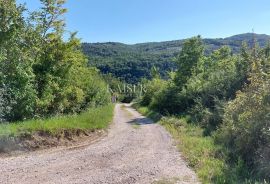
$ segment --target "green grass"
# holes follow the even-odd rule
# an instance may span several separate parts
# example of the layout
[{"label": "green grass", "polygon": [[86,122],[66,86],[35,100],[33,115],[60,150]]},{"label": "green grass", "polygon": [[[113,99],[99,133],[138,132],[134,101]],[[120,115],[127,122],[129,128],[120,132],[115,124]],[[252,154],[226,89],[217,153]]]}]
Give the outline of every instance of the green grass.
[{"label": "green grass", "polygon": [[[190,167],[194,168],[199,178],[202,183],[226,183],[226,179],[224,174],[224,170],[226,166],[225,161],[215,158],[215,154],[217,149],[216,145],[215,145],[212,137],[203,137],[203,129],[195,125],[189,124],[184,119],[164,117],[158,122],[162,125],[167,129],[177,142],[177,146],[183,155],[186,159]],[[152,111],[147,107],[140,107],[138,104],[133,106],[142,114],[150,118],[154,116],[157,117],[156,113]]]},{"label": "green grass", "polygon": [[188,162],[189,166],[195,169],[198,176],[202,183],[228,183],[228,178],[226,178],[224,171],[226,168],[225,160],[216,157],[215,155],[217,151],[217,146],[215,145],[212,137],[203,137],[203,129],[199,128],[198,126],[186,123],[185,119],[169,118],[163,118],[160,122],[171,134],[177,142],[177,145],[179,149]]},{"label": "green grass", "polygon": [[225,155],[220,152],[221,148],[220,146],[214,143],[214,138],[210,136],[204,136],[203,133],[204,130],[197,125],[191,123],[187,123],[186,119],[184,118],[163,117],[159,123],[165,127],[171,134],[177,142],[177,146],[183,155],[186,159],[190,167],[194,168],[200,181],[205,184],[211,183],[218,184],[267,184],[267,181],[257,181],[256,179],[250,178],[247,174],[243,175],[243,168],[241,168],[241,164],[239,165],[231,165],[227,163]]},{"label": "green grass", "polygon": [[52,135],[56,135],[64,130],[93,130],[106,128],[112,120],[113,114],[114,105],[110,104],[110,105],[90,109],[87,111],[77,115],[70,115],[55,117],[47,119],[32,120],[14,123],[6,124],[0,124],[0,137],[13,137],[19,136],[25,134],[30,134],[36,132],[46,132]]},{"label": "green grass", "polygon": [[[211,183],[220,184],[226,183],[230,183],[230,178],[227,178],[225,172],[227,170],[227,166],[224,159],[216,157],[216,155],[218,148],[214,141],[212,137],[203,135],[203,129],[196,125],[187,123],[186,119],[182,118],[167,117],[163,117],[158,122],[166,128],[174,138],[176,140],[178,149],[179,149],[187,161],[189,166],[193,168],[196,172],[201,182],[205,184]],[[141,107],[138,105],[133,105],[137,110],[144,115],[150,118],[155,117],[161,117],[160,115],[157,115],[157,113],[152,111],[147,107]]]},{"label": "green grass", "polygon": [[200,181],[204,184],[259,184],[268,184],[268,181],[258,181],[249,177],[248,175],[243,176],[241,165],[229,165],[226,161],[226,156],[220,151],[222,150],[220,146],[214,143],[214,138],[211,136],[204,136],[204,129],[195,124],[187,123],[188,122],[187,118],[165,117],[161,117],[158,113],[154,112],[147,107],[141,107],[138,103],[132,106],[137,109],[140,113],[156,121],[165,127],[170,133],[176,141],[178,149],[182,153],[186,160],[189,166],[193,168],[197,174]]}]

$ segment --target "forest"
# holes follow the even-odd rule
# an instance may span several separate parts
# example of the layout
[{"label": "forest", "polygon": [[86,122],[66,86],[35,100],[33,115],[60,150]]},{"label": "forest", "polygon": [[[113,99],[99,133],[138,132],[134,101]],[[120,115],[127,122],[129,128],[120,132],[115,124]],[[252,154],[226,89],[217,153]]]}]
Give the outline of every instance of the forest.
[{"label": "forest", "polygon": [[[131,45],[114,42],[100,43],[82,43],[82,50],[89,59],[89,65],[96,67],[103,73],[109,73],[123,81],[133,84],[141,81],[142,78],[151,79],[151,71],[152,67],[157,67],[162,78],[167,79],[169,78],[168,72],[175,71],[177,67],[174,61],[182,47],[185,40],[176,40],[172,41],[135,44]],[[205,46],[205,53],[208,55],[217,49],[223,46],[230,46],[233,53],[239,53],[241,50],[241,45],[244,40],[250,47],[253,42],[253,33],[246,33],[225,38],[215,39],[203,39]],[[268,35],[260,34],[256,34],[257,43],[262,47],[266,46],[270,38]]]}]

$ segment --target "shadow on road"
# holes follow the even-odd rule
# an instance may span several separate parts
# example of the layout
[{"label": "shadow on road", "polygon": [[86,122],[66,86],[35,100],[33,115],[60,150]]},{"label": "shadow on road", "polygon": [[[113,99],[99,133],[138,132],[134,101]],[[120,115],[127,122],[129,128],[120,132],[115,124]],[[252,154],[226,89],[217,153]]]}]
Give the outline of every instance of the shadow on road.
[{"label": "shadow on road", "polygon": [[151,124],[155,124],[157,123],[148,118],[135,118],[127,122],[128,124],[137,125],[146,125]]}]

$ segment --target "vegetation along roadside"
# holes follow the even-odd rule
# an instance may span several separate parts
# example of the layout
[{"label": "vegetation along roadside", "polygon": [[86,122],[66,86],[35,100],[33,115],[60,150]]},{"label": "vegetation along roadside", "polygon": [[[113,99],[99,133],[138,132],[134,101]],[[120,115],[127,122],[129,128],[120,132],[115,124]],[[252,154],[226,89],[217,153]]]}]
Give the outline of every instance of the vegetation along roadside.
[{"label": "vegetation along roadside", "polygon": [[24,151],[61,145],[66,145],[74,141],[76,142],[77,138],[81,138],[77,141],[83,141],[82,137],[92,137],[97,138],[101,136],[108,127],[113,118],[114,104],[108,104],[108,105],[92,108],[80,114],[60,116],[45,119],[29,120],[20,122],[3,124],[0,125],[0,152],[4,153],[8,153],[14,151]]},{"label": "vegetation along roadside", "polygon": [[[98,70],[94,67],[88,67],[88,60],[81,50],[80,39],[76,38],[76,33],[71,33],[66,30],[64,16],[67,11],[65,7],[65,0],[40,0],[40,8],[34,11],[28,10],[25,4],[21,4],[14,0],[0,0],[0,85],[0,151],[16,150],[18,148],[32,147],[36,148],[40,146],[44,143],[50,145],[49,141],[41,137],[45,136],[48,140],[51,137],[60,139],[64,133],[63,137],[68,139],[79,132],[87,133],[89,131],[106,128],[111,120],[113,112],[113,105],[110,104],[111,96],[107,91],[107,84]],[[57,141],[51,143],[58,145]]]},{"label": "vegetation along roadside", "polygon": [[230,47],[223,47],[214,51],[209,55],[205,55],[204,50],[204,45],[202,40],[199,36],[186,40],[182,49],[176,59],[176,63],[178,66],[177,72],[170,72],[170,80],[164,80],[158,75],[154,75],[151,80],[145,81],[147,91],[138,101],[137,107],[139,111],[151,117],[153,114],[158,113],[163,116],[159,122],[167,128],[178,142],[178,146],[188,160],[190,166],[194,168],[203,183],[269,183],[270,170],[269,145],[270,147],[269,120],[269,64],[270,60],[269,57],[270,45],[263,48],[258,47],[254,38],[253,47],[249,48],[244,42],[240,54],[232,54]]}]

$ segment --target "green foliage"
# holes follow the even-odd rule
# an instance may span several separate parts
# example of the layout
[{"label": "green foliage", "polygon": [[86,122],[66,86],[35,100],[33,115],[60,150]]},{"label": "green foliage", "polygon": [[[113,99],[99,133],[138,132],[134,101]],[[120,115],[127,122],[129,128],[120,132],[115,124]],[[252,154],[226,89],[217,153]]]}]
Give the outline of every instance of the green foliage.
[{"label": "green foliage", "polygon": [[174,72],[169,73],[170,79],[167,80],[161,79],[160,75],[156,73],[158,71],[154,71],[154,76],[152,80],[143,80],[144,88],[145,86],[146,91],[143,95],[140,100],[140,105],[144,106],[148,106],[153,110],[163,114],[175,113],[178,112],[181,107],[179,106],[181,99],[180,101],[180,96],[178,92],[178,86],[177,88],[173,82],[173,81],[175,74]]},{"label": "green foliage", "polygon": [[10,109],[6,101],[5,100],[4,95],[6,94],[6,90],[4,86],[3,85],[0,89],[0,122],[6,121],[5,120],[6,113],[7,115],[10,111]]},{"label": "green foliage", "polygon": [[50,133],[52,135],[58,135],[64,130],[84,130],[86,131],[107,128],[109,124],[112,120],[114,106],[110,104],[104,106],[90,109],[80,114],[69,115],[56,117],[45,119],[31,120],[20,122],[5,124],[0,124],[0,137],[18,137],[27,133],[42,132]]},{"label": "green foliage", "polygon": [[[140,89],[137,89],[135,92],[130,90],[130,89],[127,90],[127,88],[130,88],[134,89],[134,87],[132,84],[128,84],[122,81],[115,77],[111,74],[103,74],[103,77],[104,79],[108,85],[108,91],[114,96],[115,96],[117,101],[125,103],[129,103],[138,96],[140,95]],[[136,87],[138,88],[139,87],[139,83]],[[125,91],[124,89],[125,87]]]},{"label": "green foliage", "polygon": [[190,102],[189,113],[194,115],[193,121],[198,122],[208,131],[215,130],[217,126],[221,123],[223,112],[223,107],[227,101],[234,98],[237,90],[241,89],[244,84],[245,79],[247,74],[247,68],[238,68],[238,67],[242,61],[240,60],[239,56],[234,56],[228,47],[223,47],[218,50],[214,51],[209,57],[205,57],[204,60],[200,61],[192,75],[189,79],[187,83],[185,88],[182,93],[185,93]]},{"label": "green foliage", "polygon": [[[148,81],[149,91],[142,99],[141,104],[146,106],[152,110],[159,112],[166,115],[175,114],[189,117],[189,124],[185,124],[181,123],[176,125],[175,121],[166,120],[165,126],[182,141],[181,145],[181,150],[186,154],[191,165],[196,169],[198,174],[204,182],[223,183],[256,183],[255,180],[269,182],[270,170],[270,136],[269,129],[270,125],[269,112],[270,108],[269,104],[270,84],[269,82],[270,70],[269,44],[264,50],[255,45],[252,50],[249,50],[247,45],[243,44],[240,55],[233,54],[229,47],[222,47],[208,55],[202,55],[203,47],[199,38],[193,38],[186,41],[178,59],[178,69],[176,73],[176,77],[173,76],[169,81],[163,81],[167,85],[161,86],[155,79]],[[210,146],[210,156],[206,154],[208,146]],[[197,128],[201,131],[199,137],[197,135]],[[218,168],[212,172],[212,168]],[[197,167],[202,168],[197,171]]]},{"label": "green foliage", "polygon": [[29,17],[24,15],[27,14],[25,7],[16,4],[15,0],[8,1],[0,0],[0,94],[1,98],[0,107],[0,117],[1,121],[19,121],[36,117],[48,117],[59,114],[76,113],[80,112],[88,108],[107,104],[110,100],[110,94],[106,91],[107,86],[97,70],[93,68],[89,68],[87,58],[82,54],[81,49],[80,40],[76,38],[76,34],[72,33],[69,39],[65,42],[62,37],[65,31],[65,23],[63,19],[63,15],[67,10],[63,7],[65,0],[41,0],[42,7],[39,11],[31,13]]},{"label": "green foliage", "polygon": [[226,168],[226,161],[215,156],[217,148],[213,141],[212,137],[203,137],[203,129],[200,128],[191,124],[186,123],[186,119],[167,118],[163,118],[160,122],[173,136],[178,142],[177,146],[187,160],[189,165],[195,169],[198,174],[199,179],[204,183],[214,183],[218,184],[229,183],[233,183],[230,177],[226,177],[224,171]]},{"label": "green foliage", "polygon": [[151,81],[148,81],[144,84],[146,89],[147,89],[147,90],[143,96],[141,101],[141,105],[146,106],[150,105],[151,104],[153,99],[155,95],[159,95],[158,94],[166,84],[167,83],[163,80],[159,78],[155,78]]},{"label": "green foliage", "polygon": [[[168,72],[173,71],[177,68],[176,63],[172,62],[179,54],[185,40],[174,40],[176,41],[157,42],[145,43],[130,45],[115,42],[99,43],[82,43],[82,51],[88,56],[90,65],[98,68],[104,74],[111,73],[115,77],[122,79],[120,80],[131,84],[139,82],[142,78],[151,79],[151,70],[153,66],[159,69],[161,78],[166,79],[168,78]],[[250,33],[245,34],[237,35],[223,39],[203,39],[205,46],[205,51],[207,55],[220,48],[220,47],[228,45],[232,49],[233,53],[239,53],[241,50],[242,41],[248,42],[248,46],[252,46],[254,34]],[[265,46],[269,40],[269,36],[265,35],[255,34],[256,37],[260,46]]]},{"label": "green foliage", "polygon": [[32,70],[32,66],[33,60],[31,56],[34,50],[28,47],[31,45],[28,45],[30,37],[30,34],[26,27],[26,23],[23,18],[24,7],[20,6],[17,7],[15,0],[8,1],[2,0],[0,2],[0,89],[2,92],[2,103],[6,105],[3,113],[1,112],[2,116],[7,120],[21,119],[28,118],[32,117],[34,111],[36,96],[35,90],[33,84],[34,79],[34,75]]},{"label": "green foliage", "polygon": [[269,96],[270,92],[269,73],[269,56],[262,54],[264,50],[252,57],[252,68],[249,79],[249,84],[242,91],[237,93],[237,97],[226,106],[223,121],[224,122],[217,134],[216,139],[218,143],[223,144],[227,151],[231,162],[236,163],[239,158],[244,161],[245,166],[251,169],[251,175],[270,180],[270,164],[269,166],[270,159],[269,155],[270,141],[270,135],[269,131],[270,123],[269,115],[270,105]]},{"label": "green foliage", "polygon": [[177,69],[175,80],[176,85],[179,86],[180,89],[184,86],[191,75],[194,68],[197,64],[202,59],[204,51],[204,48],[200,36],[199,36],[186,40],[188,41],[185,41],[181,51],[180,52],[180,53],[176,60],[178,71]]},{"label": "green foliage", "polygon": [[139,46],[135,48],[132,46],[127,45],[118,43],[101,43],[93,44],[84,43],[82,46],[83,51],[90,59],[89,65],[97,67],[102,73],[106,74],[111,73],[113,76],[118,78],[122,81],[131,84],[139,83],[142,78],[151,79],[151,69],[154,67],[160,69],[161,75],[163,77],[167,77],[167,71],[173,70],[175,67],[175,63],[171,62],[174,55],[164,53],[147,53],[142,50]]},{"label": "green foliage", "polygon": [[184,100],[179,92],[178,87],[175,86],[172,82],[172,80],[168,80],[170,81],[164,82],[166,85],[158,91],[156,93],[152,98],[152,103],[151,101],[150,107],[156,111],[164,115],[173,114],[175,114],[180,113],[184,106],[179,105],[181,104],[183,105]]}]

